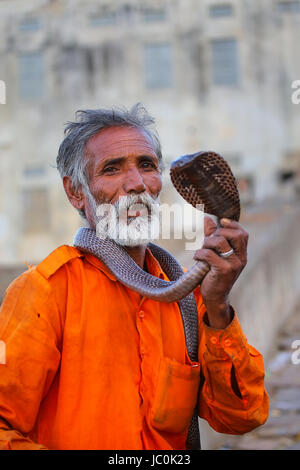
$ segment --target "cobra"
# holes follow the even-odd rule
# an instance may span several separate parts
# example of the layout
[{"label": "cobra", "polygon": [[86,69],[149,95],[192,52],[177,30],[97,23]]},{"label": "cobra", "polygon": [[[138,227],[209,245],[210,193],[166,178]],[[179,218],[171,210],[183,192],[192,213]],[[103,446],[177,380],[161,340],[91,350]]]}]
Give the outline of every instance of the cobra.
[{"label": "cobra", "polygon": [[[87,228],[82,228],[77,233],[74,240],[74,245],[82,250],[94,254],[105,264],[120,282],[142,295],[151,299],[163,302],[177,302],[185,297],[199,285],[209,270],[207,263],[199,261],[188,271],[184,274],[180,269],[180,276],[178,276],[178,264],[171,254],[154,243],[149,243],[148,247],[159,262],[170,280],[177,276],[176,280],[167,281],[154,277],[139,267],[121,246],[109,239],[101,239],[97,237],[95,231]],[[238,221],[240,216],[240,204],[239,195],[234,176],[227,162],[217,153],[210,151],[204,151],[189,155],[182,156],[171,164],[170,175],[172,183],[181,196],[189,203],[195,207],[202,204],[204,208],[204,212],[215,216],[219,219],[224,217]]]}]

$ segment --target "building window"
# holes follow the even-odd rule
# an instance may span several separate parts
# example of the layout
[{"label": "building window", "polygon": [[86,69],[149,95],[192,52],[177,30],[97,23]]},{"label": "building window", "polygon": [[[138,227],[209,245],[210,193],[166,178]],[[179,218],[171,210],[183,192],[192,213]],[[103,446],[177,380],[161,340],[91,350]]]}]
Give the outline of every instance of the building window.
[{"label": "building window", "polygon": [[144,8],[142,11],[142,18],[144,22],[150,23],[157,22],[161,22],[165,21],[167,17],[165,9]]},{"label": "building window", "polygon": [[41,165],[34,165],[26,166],[23,170],[23,175],[27,180],[27,178],[31,178],[44,177],[46,174],[46,169],[44,165],[40,164]]},{"label": "building window", "polygon": [[213,84],[217,85],[230,86],[234,86],[238,85],[240,79],[239,74],[239,67],[238,50],[237,41],[234,39],[227,38],[225,39],[217,39],[211,41],[212,75],[212,80]]},{"label": "building window", "polygon": [[43,96],[44,88],[44,58],[42,52],[35,52],[31,53],[19,55],[18,61],[19,63],[19,92],[22,99],[28,100],[41,98]]},{"label": "building window", "polygon": [[[104,86],[109,88],[119,86],[120,78],[122,74],[123,66],[123,59],[124,61],[122,45],[119,41],[108,41],[110,40],[104,42],[96,48],[93,55],[94,69],[94,89],[96,90],[99,85],[99,81]],[[89,75],[91,76],[91,72]]]},{"label": "building window", "polygon": [[23,224],[24,232],[29,233],[48,230],[50,226],[50,206],[49,195],[47,189],[43,188],[27,188],[22,190],[23,214]]},{"label": "building window", "polygon": [[91,16],[89,22],[90,22],[90,26],[95,27],[97,27],[115,25],[117,21],[117,16],[116,12],[112,11],[104,10],[103,12],[95,14],[96,15]]},{"label": "building window", "polygon": [[81,97],[86,90],[86,84],[85,79],[86,67],[84,49],[79,47],[71,46],[69,47],[61,48],[60,57],[60,67],[59,71],[63,95],[65,99],[74,99],[74,96]]},{"label": "building window", "polygon": [[277,7],[278,5],[278,10],[283,13],[299,13],[300,11],[300,2],[297,0],[288,0],[284,1],[278,2]]},{"label": "building window", "polygon": [[219,4],[217,5],[211,5],[209,8],[209,14],[210,16],[215,18],[224,17],[228,17],[233,15],[233,6],[230,4]]},{"label": "building window", "polygon": [[83,58],[82,49],[77,47],[67,47],[62,50],[62,55],[63,65],[67,73],[74,73],[79,70],[80,70],[80,68],[83,64]]},{"label": "building window", "polygon": [[19,31],[22,32],[27,33],[39,31],[41,29],[41,25],[40,21],[36,18],[26,18],[19,23]]},{"label": "building window", "polygon": [[172,47],[168,44],[145,44],[144,47],[144,59],[145,81],[147,88],[152,89],[168,88],[172,86]]}]

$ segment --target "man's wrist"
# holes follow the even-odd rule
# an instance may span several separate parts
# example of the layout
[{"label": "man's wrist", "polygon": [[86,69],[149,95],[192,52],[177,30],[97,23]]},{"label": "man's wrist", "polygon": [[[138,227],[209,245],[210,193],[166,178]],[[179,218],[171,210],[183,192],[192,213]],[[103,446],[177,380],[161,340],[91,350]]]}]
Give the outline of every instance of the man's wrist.
[{"label": "man's wrist", "polygon": [[204,301],[205,307],[206,307],[207,319],[210,327],[218,329],[224,329],[229,325],[232,320],[232,313],[228,299],[223,301]]}]

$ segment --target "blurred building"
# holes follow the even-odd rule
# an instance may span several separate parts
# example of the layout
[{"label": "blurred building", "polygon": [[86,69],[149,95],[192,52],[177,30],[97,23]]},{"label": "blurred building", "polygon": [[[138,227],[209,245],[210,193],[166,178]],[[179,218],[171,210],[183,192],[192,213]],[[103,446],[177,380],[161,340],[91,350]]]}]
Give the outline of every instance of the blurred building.
[{"label": "blurred building", "polygon": [[[81,220],[67,201],[55,165],[56,154],[63,135],[63,123],[74,118],[75,110],[116,105],[130,106],[140,100],[156,118],[165,158],[168,163],[182,154],[195,152],[201,149],[211,149],[220,152],[229,162],[239,182],[244,203],[253,203],[277,197],[295,180],[300,164],[300,141],[298,129],[300,122],[300,107],[291,102],[292,82],[300,78],[300,63],[297,45],[300,41],[300,2],[293,0],[160,0],[0,0],[0,79],[6,84],[6,104],[0,104],[0,245],[1,263],[37,262],[61,243],[70,243]],[[166,177],[165,200],[177,198]]]}]

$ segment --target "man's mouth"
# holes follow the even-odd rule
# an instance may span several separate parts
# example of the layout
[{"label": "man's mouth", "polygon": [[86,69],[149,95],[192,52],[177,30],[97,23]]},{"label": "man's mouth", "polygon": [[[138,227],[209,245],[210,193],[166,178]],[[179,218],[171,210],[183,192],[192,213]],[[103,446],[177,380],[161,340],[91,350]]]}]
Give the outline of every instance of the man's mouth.
[{"label": "man's mouth", "polygon": [[[135,218],[141,216],[145,217],[148,216],[148,209],[145,205],[141,204],[137,204],[142,207],[140,207],[137,209],[133,208],[129,208],[127,211],[127,214],[128,218]],[[137,205],[136,203],[135,205]]]}]

